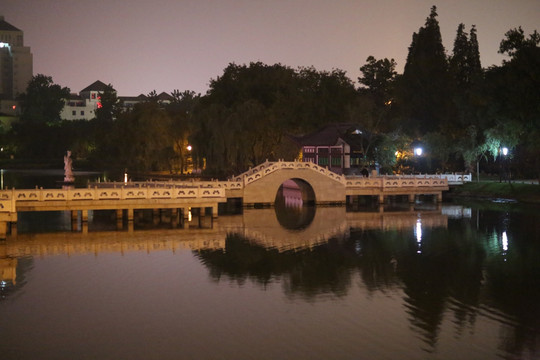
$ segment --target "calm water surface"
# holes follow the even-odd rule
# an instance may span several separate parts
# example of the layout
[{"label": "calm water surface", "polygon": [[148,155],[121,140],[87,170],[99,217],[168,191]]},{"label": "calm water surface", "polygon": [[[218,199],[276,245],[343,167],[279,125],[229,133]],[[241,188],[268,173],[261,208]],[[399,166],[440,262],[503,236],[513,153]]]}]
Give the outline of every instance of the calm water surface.
[{"label": "calm water surface", "polygon": [[164,216],[158,224],[140,217],[133,230],[118,230],[111,212],[92,213],[87,229],[71,232],[70,215],[65,213],[20,214],[17,234],[0,243],[0,340],[1,359],[539,359],[540,355],[540,210],[512,204],[446,204],[441,207],[419,203],[412,207],[388,206],[383,210],[362,207],[355,211],[341,207],[246,209],[242,214],[221,216],[215,221],[194,219],[183,228],[172,229]]}]

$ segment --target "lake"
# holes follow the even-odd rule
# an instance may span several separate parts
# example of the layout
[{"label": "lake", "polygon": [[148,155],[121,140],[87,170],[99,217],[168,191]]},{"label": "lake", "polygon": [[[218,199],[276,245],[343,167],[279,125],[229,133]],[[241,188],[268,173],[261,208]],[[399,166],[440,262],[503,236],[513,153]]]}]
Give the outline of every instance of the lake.
[{"label": "lake", "polygon": [[478,203],[443,203],[442,207],[427,201],[414,204],[390,203],[381,209],[368,204],[349,207],[280,206],[268,209],[244,209],[237,214],[221,215],[217,219],[193,217],[183,228],[172,228],[164,216],[157,221],[142,215],[131,230],[125,225],[119,231],[112,212],[91,212],[87,229],[72,232],[69,212],[20,213],[17,234],[0,243],[0,352],[2,359],[538,359],[540,355],[540,212],[537,207],[499,201]]}]

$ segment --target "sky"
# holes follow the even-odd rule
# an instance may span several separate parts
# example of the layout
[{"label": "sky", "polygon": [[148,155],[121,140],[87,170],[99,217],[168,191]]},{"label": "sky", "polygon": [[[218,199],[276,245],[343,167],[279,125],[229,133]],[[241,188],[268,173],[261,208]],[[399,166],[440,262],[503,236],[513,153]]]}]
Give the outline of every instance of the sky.
[{"label": "sky", "polygon": [[312,66],[319,71],[344,70],[349,78],[356,82],[361,73],[359,69],[370,55],[378,59],[393,58],[397,63],[398,73],[402,72],[414,32],[424,25],[432,6],[436,5],[443,42],[447,53],[451,53],[458,25],[463,22],[467,30],[476,25],[483,68],[501,64],[504,56],[497,53],[500,42],[508,30],[521,26],[527,35],[540,28],[540,0],[534,0],[291,0],[0,0],[0,14],[11,24],[24,32],[24,41],[33,54],[34,74],[44,74],[52,77],[55,83],[68,87],[76,93],[97,80],[113,85],[119,95],[132,96],[157,91],[190,90],[203,94],[208,90],[210,80],[219,77],[230,63],[245,64],[258,61],[271,65],[277,63],[294,68]]}]

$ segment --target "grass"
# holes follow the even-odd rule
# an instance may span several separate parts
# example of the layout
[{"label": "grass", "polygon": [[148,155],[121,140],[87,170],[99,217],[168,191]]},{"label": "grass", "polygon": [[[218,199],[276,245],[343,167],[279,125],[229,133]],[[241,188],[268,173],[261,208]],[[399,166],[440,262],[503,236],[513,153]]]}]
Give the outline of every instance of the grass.
[{"label": "grass", "polygon": [[530,203],[536,203],[540,204],[540,185],[510,183],[488,182],[471,182],[460,186],[453,187],[451,190],[451,195],[453,196],[473,198],[496,198],[513,199],[521,202]]}]

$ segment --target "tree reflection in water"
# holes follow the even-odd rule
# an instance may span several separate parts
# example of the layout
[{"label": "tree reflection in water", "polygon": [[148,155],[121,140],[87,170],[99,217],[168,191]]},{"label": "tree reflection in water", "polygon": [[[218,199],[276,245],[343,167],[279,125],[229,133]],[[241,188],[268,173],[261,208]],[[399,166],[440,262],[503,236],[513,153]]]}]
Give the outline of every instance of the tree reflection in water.
[{"label": "tree reflection in water", "polygon": [[[282,251],[276,248],[269,248],[242,234],[232,233],[227,236],[224,250],[205,250],[195,253],[208,268],[216,282],[224,278],[242,284],[249,280],[265,286],[273,281],[280,282],[288,297],[299,297],[311,301],[329,295],[339,297],[346,296],[353,285],[353,274],[358,272],[368,292],[389,291],[403,293],[405,310],[409,315],[411,324],[425,342],[425,351],[432,352],[436,348],[444,318],[453,313],[454,335],[458,337],[468,329],[472,329],[479,314],[498,317],[506,332],[501,339],[501,349],[511,354],[537,353],[536,344],[540,338],[540,242],[538,220],[533,216],[522,216],[505,225],[509,243],[518,238],[509,248],[490,249],[486,234],[500,234],[501,221],[497,217],[484,214],[483,218],[466,221],[449,220],[448,228],[436,227],[423,229],[420,252],[418,241],[413,232],[400,229],[383,230],[352,228],[341,236],[334,236],[326,242],[312,247]],[[522,236],[525,228],[534,237]]]}]

